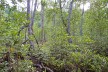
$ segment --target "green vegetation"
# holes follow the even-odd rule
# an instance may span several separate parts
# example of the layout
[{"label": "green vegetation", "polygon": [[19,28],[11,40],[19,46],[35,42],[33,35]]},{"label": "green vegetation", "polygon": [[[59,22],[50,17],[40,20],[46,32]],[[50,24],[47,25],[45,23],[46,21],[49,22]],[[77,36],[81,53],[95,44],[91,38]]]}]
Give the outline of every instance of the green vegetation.
[{"label": "green vegetation", "polygon": [[[10,6],[7,0],[0,0],[0,72],[108,72],[108,1],[106,0],[71,0],[66,1],[64,0],[41,0],[41,2],[38,1],[40,0],[9,0],[12,1],[13,6]],[[19,3],[27,3],[27,7],[25,8],[21,7],[21,9],[18,9]],[[85,10],[85,6],[87,3],[91,5],[89,9]],[[41,10],[39,10],[38,5],[39,3],[40,5]],[[81,9],[80,6],[84,6]]]}]

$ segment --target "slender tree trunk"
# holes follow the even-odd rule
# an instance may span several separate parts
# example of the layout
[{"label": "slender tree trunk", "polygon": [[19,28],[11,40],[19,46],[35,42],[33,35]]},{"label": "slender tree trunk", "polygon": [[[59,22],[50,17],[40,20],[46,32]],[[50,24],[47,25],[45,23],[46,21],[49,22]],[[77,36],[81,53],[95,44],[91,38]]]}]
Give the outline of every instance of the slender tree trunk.
[{"label": "slender tree trunk", "polygon": [[[72,12],[73,4],[74,0],[72,0],[70,3],[69,9],[68,22],[66,32],[67,30],[68,36],[71,36],[70,29],[70,21]],[[72,43],[72,39],[70,37],[68,40],[69,43]]]},{"label": "slender tree trunk", "polygon": [[34,19],[36,11],[37,1],[38,0],[35,0],[34,9],[31,19],[31,23],[32,27],[34,23]]},{"label": "slender tree trunk", "polygon": [[[54,26],[56,23],[56,14],[54,10],[52,20],[52,25]],[[55,5],[56,4],[56,0],[55,1]],[[53,6],[55,7],[56,5]]]},{"label": "slender tree trunk", "polygon": [[45,40],[45,39],[44,26],[44,6],[41,0],[41,23],[42,35],[41,33],[42,37],[41,35],[42,39],[41,37],[42,41],[42,45]]},{"label": "slender tree trunk", "polygon": [[83,31],[82,27],[84,22],[84,2],[83,5],[82,14],[81,18],[80,27],[80,35],[82,36],[83,35]]},{"label": "slender tree trunk", "polygon": [[[28,28],[28,36],[32,37],[31,36],[33,35],[33,31],[31,22],[30,17],[30,0],[27,0],[27,20],[29,21]],[[30,44],[30,50],[32,48],[33,50],[34,46],[33,40],[29,40]]]},{"label": "slender tree trunk", "polygon": [[66,25],[65,20],[64,20],[62,11],[61,0],[59,0],[60,12],[62,13],[60,13],[61,15],[61,19],[65,27]]},{"label": "slender tree trunk", "polygon": [[54,12],[52,20],[52,25],[54,26],[56,22],[56,14]]}]

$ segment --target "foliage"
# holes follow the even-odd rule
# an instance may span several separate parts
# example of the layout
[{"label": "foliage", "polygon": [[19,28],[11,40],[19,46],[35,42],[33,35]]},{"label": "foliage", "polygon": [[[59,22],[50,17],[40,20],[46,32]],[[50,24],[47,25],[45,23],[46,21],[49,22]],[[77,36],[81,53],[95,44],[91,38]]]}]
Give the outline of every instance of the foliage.
[{"label": "foliage", "polygon": [[[28,23],[26,13],[25,11],[21,11],[17,10],[17,1],[12,1],[14,5],[15,6],[11,7],[3,0],[2,0],[0,4],[0,55],[0,72],[6,72],[10,70],[14,72],[34,72],[37,70],[42,70],[47,72],[47,68],[48,70],[49,68],[55,72],[63,72],[67,71],[76,72],[107,72],[108,70],[108,19],[108,6],[107,8],[108,3],[107,0],[91,0],[90,3],[91,4],[90,9],[86,10],[84,14],[84,22],[82,26],[83,35],[80,35],[80,30],[81,26],[80,25],[82,13],[81,9],[79,9],[80,6],[83,1],[77,1],[75,0],[76,7],[73,7],[70,23],[71,23],[70,27],[70,31],[71,35],[69,36],[66,31],[67,26],[64,25],[62,21],[63,21],[61,17],[64,17],[63,18],[65,23],[67,24],[68,12],[68,5],[63,3],[65,3],[65,2],[61,0],[61,3],[65,5],[62,8],[62,16],[61,15],[61,11],[59,7],[59,3],[55,1],[55,2],[51,1],[51,5],[47,0],[43,0],[41,1],[45,8],[44,22],[44,26],[43,30],[44,30],[45,41],[43,43],[42,40],[42,33],[41,22],[40,11],[37,11],[35,17],[35,21],[33,27],[33,35],[29,35],[29,37],[27,33],[28,31]],[[29,49],[30,45],[29,43],[31,39],[32,40],[34,44],[34,49]],[[69,43],[68,40],[70,38],[72,39],[72,43]],[[18,0],[20,3],[24,1],[22,0]],[[35,65],[39,65],[40,69]],[[86,2],[83,3],[89,2],[85,0],[84,1]],[[70,2],[71,1],[67,2],[70,3]],[[23,29],[21,28],[24,27]]]}]

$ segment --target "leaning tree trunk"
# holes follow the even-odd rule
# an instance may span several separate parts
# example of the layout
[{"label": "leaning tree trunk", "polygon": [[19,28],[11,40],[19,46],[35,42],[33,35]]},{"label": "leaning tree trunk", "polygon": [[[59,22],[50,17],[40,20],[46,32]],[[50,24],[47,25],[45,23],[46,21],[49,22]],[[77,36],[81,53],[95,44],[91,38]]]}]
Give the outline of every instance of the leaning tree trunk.
[{"label": "leaning tree trunk", "polygon": [[[68,23],[66,24],[64,20],[63,15],[61,3],[61,0],[59,0],[60,11],[61,13],[60,12],[61,16],[61,19],[63,23],[66,28],[66,33],[67,31],[68,36],[71,36],[70,29],[70,21],[72,12],[73,4],[74,0],[73,0],[70,2],[69,11],[68,19]],[[68,40],[69,43],[72,43],[72,39],[70,37]]]}]

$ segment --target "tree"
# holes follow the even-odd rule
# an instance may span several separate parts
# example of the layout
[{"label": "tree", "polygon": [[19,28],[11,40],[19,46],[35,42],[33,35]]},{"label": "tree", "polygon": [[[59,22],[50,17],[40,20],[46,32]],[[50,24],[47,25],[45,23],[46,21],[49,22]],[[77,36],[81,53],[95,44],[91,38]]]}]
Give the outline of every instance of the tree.
[{"label": "tree", "polygon": [[28,26],[28,36],[31,38],[29,40],[30,44],[30,48],[34,49],[32,48],[34,48],[34,44],[32,38],[34,36],[33,32],[33,28],[34,20],[36,9],[37,4],[37,0],[35,0],[34,9],[32,14],[29,12],[31,12],[30,9],[30,0],[27,0],[27,19],[29,23]]},{"label": "tree", "polygon": [[[66,32],[67,30],[68,36],[71,36],[70,29],[70,21],[72,12],[73,4],[74,0],[72,0],[70,3],[69,11],[68,18],[68,22]],[[69,41],[67,42],[72,43],[72,39],[71,38],[67,40]]]},{"label": "tree", "polygon": [[83,29],[84,17],[84,3],[83,1],[83,6],[81,18],[80,27],[80,33],[81,37],[83,35],[83,31],[82,27]]},{"label": "tree", "polygon": [[45,38],[44,25],[44,11],[45,1],[41,0],[41,27],[42,35],[41,33],[42,37],[41,40],[42,38],[42,45],[45,40]]},{"label": "tree", "polygon": [[[28,35],[30,38],[33,34],[33,30],[32,26],[33,26],[31,23],[30,15],[31,17],[30,12],[30,0],[27,0],[27,20],[29,21],[28,28]],[[30,42],[30,48],[34,48],[34,45],[33,40],[28,41]]]}]

